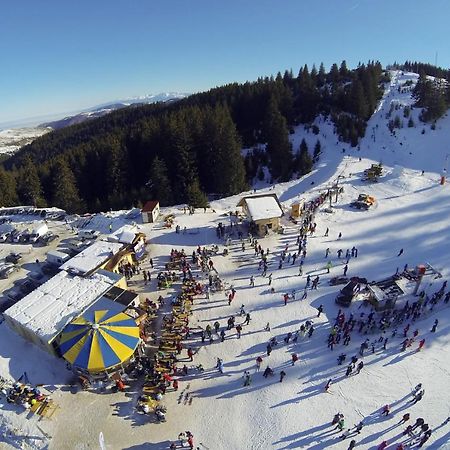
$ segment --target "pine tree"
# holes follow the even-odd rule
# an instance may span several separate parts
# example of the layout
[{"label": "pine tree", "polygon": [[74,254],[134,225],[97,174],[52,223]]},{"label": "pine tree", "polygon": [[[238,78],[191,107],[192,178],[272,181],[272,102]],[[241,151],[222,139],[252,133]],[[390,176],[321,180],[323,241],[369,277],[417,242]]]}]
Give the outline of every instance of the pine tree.
[{"label": "pine tree", "polygon": [[153,197],[158,200],[162,206],[172,205],[173,201],[173,198],[171,185],[168,176],[167,172],[167,168],[165,162],[156,156],[152,162],[148,181],[147,186]]},{"label": "pine tree", "polygon": [[42,194],[42,188],[36,166],[28,154],[25,158],[22,170],[19,172],[18,183],[18,192],[21,202],[28,205],[45,206],[45,201]]},{"label": "pine tree", "polygon": [[205,194],[201,189],[198,179],[193,179],[187,188],[187,193],[188,201],[189,205],[196,207],[202,208],[208,206],[208,200]]},{"label": "pine tree", "polygon": [[18,200],[16,189],[16,181],[14,177],[10,172],[6,172],[1,166],[0,169],[0,205],[5,207],[8,206],[12,206],[17,204]]},{"label": "pine tree", "polygon": [[313,158],[316,162],[317,161],[320,155],[321,151],[321,145],[320,140],[317,140],[316,145],[315,143]]},{"label": "pine tree", "polygon": [[214,109],[205,114],[204,123],[204,128],[201,140],[202,144],[198,155],[199,163],[200,178],[207,191],[223,195],[232,195],[245,190],[246,186],[244,160],[241,154],[241,142],[228,108],[223,106],[217,105]]},{"label": "pine tree", "polygon": [[308,147],[305,139],[302,139],[300,146],[299,152],[296,157],[295,166],[297,173],[301,176],[305,175],[311,171],[313,165],[312,160],[308,151]]},{"label": "pine tree", "polygon": [[281,181],[287,181],[290,177],[292,173],[292,148],[288,138],[288,131],[286,121],[280,112],[273,95],[269,101],[266,114],[264,130],[267,143],[266,150],[269,156],[269,166],[272,177]]},{"label": "pine tree", "polygon": [[54,165],[51,178],[52,182],[53,199],[52,202],[53,205],[63,209],[70,214],[81,210],[81,203],[79,193],[76,184],[75,178],[67,162],[61,158]]}]

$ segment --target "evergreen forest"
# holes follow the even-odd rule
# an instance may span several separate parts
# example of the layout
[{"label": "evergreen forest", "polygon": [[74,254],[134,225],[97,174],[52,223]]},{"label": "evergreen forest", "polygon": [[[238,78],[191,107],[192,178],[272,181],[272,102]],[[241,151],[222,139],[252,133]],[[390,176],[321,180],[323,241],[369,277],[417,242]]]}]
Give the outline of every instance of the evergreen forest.
[{"label": "evergreen forest", "polygon": [[[255,177],[264,178],[263,166],[268,168],[272,182],[283,181],[308,173],[320,155],[321,144],[319,138],[314,148],[309,148],[303,140],[299,148],[293,148],[288,138],[297,124],[311,124],[320,113],[334,121],[338,138],[355,146],[365,132],[367,121],[372,114],[383,91],[382,84],[390,80],[379,62],[368,62],[351,71],[343,60],[326,71],[322,63],[319,68],[303,66],[296,75],[290,70],[252,82],[228,84],[175,102],[126,107],[103,117],[54,131],[39,138],[5,161],[0,169],[0,201],[3,206],[22,204],[41,206],[57,206],[71,213],[96,212],[140,206],[148,199],[158,199],[163,206],[185,203],[200,207],[208,204],[208,199],[235,194],[245,190]],[[424,108],[423,121],[435,120],[444,113],[450,102],[448,89],[428,80],[425,76],[438,69],[415,63],[405,63],[401,68],[412,71],[415,64],[421,75],[414,92],[418,105]],[[251,148],[243,158],[241,148]],[[313,124],[313,132],[319,136],[319,128]],[[442,76],[447,79],[449,74],[443,71]]]}]

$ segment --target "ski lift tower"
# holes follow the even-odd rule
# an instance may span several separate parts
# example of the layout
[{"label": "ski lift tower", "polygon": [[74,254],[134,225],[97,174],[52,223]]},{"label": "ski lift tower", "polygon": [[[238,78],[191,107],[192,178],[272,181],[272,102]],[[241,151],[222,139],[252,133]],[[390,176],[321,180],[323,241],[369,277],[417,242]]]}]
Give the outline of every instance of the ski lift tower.
[{"label": "ski lift tower", "polygon": [[421,284],[424,275],[434,275],[434,279],[442,278],[442,276],[441,272],[436,269],[428,263],[423,264],[425,265],[417,265],[416,269],[418,276],[415,288],[414,287],[413,295],[417,295],[417,293]]}]

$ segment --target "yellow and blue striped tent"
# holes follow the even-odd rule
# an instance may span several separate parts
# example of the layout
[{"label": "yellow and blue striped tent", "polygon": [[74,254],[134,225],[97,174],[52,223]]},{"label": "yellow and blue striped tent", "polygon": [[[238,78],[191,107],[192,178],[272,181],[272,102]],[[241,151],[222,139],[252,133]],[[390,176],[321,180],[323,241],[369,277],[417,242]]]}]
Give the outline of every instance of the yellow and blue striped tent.
[{"label": "yellow and blue striped tent", "polygon": [[119,313],[115,311],[101,310],[87,312],[82,316],[78,317],[66,326],[61,336],[59,347],[62,355],[67,361],[75,367],[86,370],[92,373],[102,372],[115,367],[128,360],[134,353],[139,343],[139,328],[131,317],[124,313]]}]

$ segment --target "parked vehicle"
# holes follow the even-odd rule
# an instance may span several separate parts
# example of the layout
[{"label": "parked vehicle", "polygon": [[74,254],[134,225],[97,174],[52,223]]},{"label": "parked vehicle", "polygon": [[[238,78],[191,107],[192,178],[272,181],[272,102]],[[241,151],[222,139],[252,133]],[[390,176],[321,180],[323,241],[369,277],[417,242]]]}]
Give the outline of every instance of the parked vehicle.
[{"label": "parked vehicle", "polygon": [[84,239],[95,239],[99,237],[100,235],[99,231],[93,230],[79,230],[78,233],[79,238]]},{"label": "parked vehicle", "polygon": [[54,233],[50,231],[40,237],[39,242],[40,242],[44,245],[48,245],[49,244],[56,239],[59,238],[59,235],[54,234]]},{"label": "parked vehicle", "polygon": [[20,268],[11,263],[7,263],[0,266],[0,277],[3,278],[8,278],[10,274],[11,274],[18,271],[19,269]]},{"label": "parked vehicle", "polygon": [[48,224],[42,223],[36,227],[31,233],[29,237],[29,241],[33,243],[37,242],[39,238],[49,232],[49,230],[47,225]]},{"label": "parked vehicle", "polygon": [[0,242],[6,242],[11,234],[10,232],[5,232],[0,234]]},{"label": "parked vehicle", "polygon": [[42,273],[50,277],[51,277],[58,273],[58,266],[49,263],[45,263],[41,268]]},{"label": "parked vehicle", "polygon": [[18,253],[10,253],[10,254],[6,256],[5,261],[9,263],[17,264],[22,258],[22,255]]},{"label": "parked vehicle", "polygon": [[70,256],[66,253],[65,253],[55,250],[47,252],[47,263],[57,267],[61,266],[63,264],[70,259]]},{"label": "parked vehicle", "polygon": [[36,287],[35,283],[32,281],[28,279],[20,279],[16,284],[16,285],[19,289],[20,292],[25,296],[32,292]]},{"label": "parked vehicle", "polygon": [[69,242],[68,242],[67,246],[70,251],[76,254],[80,252],[86,248],[89,244],[85,242],[83,242],[79,240],[74,240]]}]

